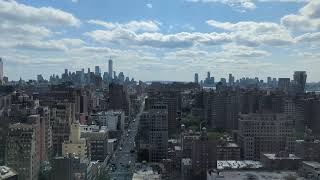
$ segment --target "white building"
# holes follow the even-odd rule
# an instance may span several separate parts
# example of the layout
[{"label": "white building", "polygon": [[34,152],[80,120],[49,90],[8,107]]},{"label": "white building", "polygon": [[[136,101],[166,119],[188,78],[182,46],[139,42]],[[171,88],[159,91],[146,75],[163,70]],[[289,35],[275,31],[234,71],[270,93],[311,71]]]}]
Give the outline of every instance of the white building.
[{"label": "white building", "polygon": [[140,170],[133,174],[133,176],[132,180],[161,180],[161,178],[160,174],[157,173],[152,170]]},{"label": "white building", "polygon": [[82,136],[83,133],[98,132],[99,132],[100,129],[99,126],[95,125],[80,125],[80,130]]},{"label": "white building", "polygon": [[108,130],[123,130],[124,128],[125,115],[123,111],[119,111],[109,110],[111,111],[107,111],[99,112],[98,115],[97,119],[101,127],[102,126],[106,126]]}]

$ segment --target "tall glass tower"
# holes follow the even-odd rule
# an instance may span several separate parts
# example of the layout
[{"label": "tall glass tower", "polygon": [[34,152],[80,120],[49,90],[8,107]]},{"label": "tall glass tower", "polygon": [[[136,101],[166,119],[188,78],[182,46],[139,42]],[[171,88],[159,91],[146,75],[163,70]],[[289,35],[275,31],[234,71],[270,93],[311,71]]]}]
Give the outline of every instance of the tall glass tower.
[{"label": "tall glass tower", "polygon": [[113,63],[112,59],[109,59],[108,64],[108,73],[111,80],[113,77]]}]

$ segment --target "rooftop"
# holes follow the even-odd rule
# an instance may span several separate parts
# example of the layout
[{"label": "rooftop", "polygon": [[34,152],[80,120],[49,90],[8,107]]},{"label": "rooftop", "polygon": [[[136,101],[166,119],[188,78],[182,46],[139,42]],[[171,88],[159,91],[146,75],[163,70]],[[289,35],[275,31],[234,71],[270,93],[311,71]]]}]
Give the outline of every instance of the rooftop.
[{"label": "rooftop", "polygon": [[263,154],[269,159],[290,159],[294,160],[295,159],[301,159],[301,158],[296,156],[293,154],[289,154],[289,156],[287,157],[280,157],[275,155],[277,154]]},{"label": "rooftop", "polygon": [[311,161],[303,161],[302,163],[316,168],[320,168],[320,163],[319,162]]},{"label": "rooftop", "polygon": [[109,144],[110,143],[115,142],[118,140],[115,138],[111,139],[108,139]]},{"label": "rooftop", "polygon": [[258,169],[263,167],[262,163],[259,161],[252,161],[248,160],[240,161],[233,160],[229,160],[227,161],[217,161],[217,168],[218,170],[229,169]]},{"label": "rooftop", "polygon": [[181,151],[182,150],[181,146],[174,146],[175,151]]},{"label": "rooftop", "polygon": [[15,171],[10,168],[6,166],[0,166],[0,179],[4,179],[15,176],[16,175],[17,175]]},{"label": "rooftop", "polygon": [[[221,175],[217,177],[217,180],[243,180],[247,179],[258,180],[279,180],[286,179],[290,177],[295,178],[295,180],[307,180],[307,179],[300,177],[296,172],[290,171],[282,171],[278,172],[276,171],[272,172],[266,171],[225,171],[218,174]],[[213,174],[213,177],[216,177],[216,174]]]},{"label": "rooftop", "polygon": [[216,146],[220,147],[239,147],[236,143],[230,142],[226,142],[225,144],[222,143]]},{"label": "rooftop", "polygon": [[188,166],[186,165],[191,165],[191,159],[189,158],[184,158],[181,160],[182,164],[183,165]]},{"label": "rooftop", "polygon": [[140,170],[133,174],[133,176],[132,180],[147,180],[145,179],[150,180],[160,180],[161,178],[159,174],[154,172],[153,170]]}]

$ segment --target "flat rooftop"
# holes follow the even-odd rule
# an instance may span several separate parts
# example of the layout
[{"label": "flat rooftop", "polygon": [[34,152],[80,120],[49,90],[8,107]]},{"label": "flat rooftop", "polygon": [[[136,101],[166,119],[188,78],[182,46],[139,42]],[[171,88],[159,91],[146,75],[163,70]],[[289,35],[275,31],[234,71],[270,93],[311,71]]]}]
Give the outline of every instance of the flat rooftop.
[{"label": "flat rooftop", "polygon": [[302,158],[296,156],[293,154],[289,154],[289,156],[287,157],[277,157],[276,154],[263,154],[269,159],[288,159],[297,160]]},{"label": "flat rooftop", "polygon": [[160,180],[161,178],[161,176],[157,173],[156,173],[152,170],[141,170],[133,174],[133,176],[132,180]]},{"label": "flat rooftop", "polygon": [[188,166],[186,165],[191,165],[191,159],[189,158],[184,158],[180,161],[182,161],[182,165]]},{"label": "flat rooftop", "polygon": [[6,166],[0,166],[0,179],[4,179],[12,177],[17,175],[15,171],[10,168]]},{"label": "flat rooftop", "polygon": [[319,162],[311,161],[304,161],[301,163],[308,165],[312,167],[319,168],[320,168],[320,163]]},{"label": "flat rooftop", "polygon": [[218,170],[231,169],[258,169],[263,167],[262,163],[259,161],[252,161],[248,160],[240,161],[233,160],[229,160],[227,161],[217,161],[217,168]]},{"label": "flat rooftop", "polygon": [[272,172],[266,171],[223,171],[225,172],[221,172],[219,178],[216,179],[219,180],[245,180],[249,179],[256,180],[283,180],[289,177],[295,177],[296,179],[297,180],[308,180],[304,178],[299,176],[298,175],[296,172],[290,171],[276,171]]}]

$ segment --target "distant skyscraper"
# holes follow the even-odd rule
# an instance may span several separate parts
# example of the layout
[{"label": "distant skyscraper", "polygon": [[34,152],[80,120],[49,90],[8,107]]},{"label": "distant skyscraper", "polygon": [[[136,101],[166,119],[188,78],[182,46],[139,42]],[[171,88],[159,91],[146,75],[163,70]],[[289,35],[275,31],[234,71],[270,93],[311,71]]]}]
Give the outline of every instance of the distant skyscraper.
[{"label": "distant skyscraper", "polygon": [[234,80],[235,80],[234,76],[231,75],[233,74],[229,74],[229,81],[228,81],[230,86],[232,86],[234,84]]},{"label": "distant skyscraper", "polygon": [[194,81],[197,85],[199,82],[199,78],[198,73],[195,73],[194,80]]},{"label": "distant skyscraper", "polygon": [[109,76],[112,80],[113,74],[113,63],[112,59],[109,59],[108,63],[108,67],[109,69],[108,70]]},{"label": "distant skyscraper", "polygon": [[220,81],[221,82],[224,84],[226,84],[226,79],[225,78],[221,78]]},{"label": "distant skyscraper", "polygon": [[293,79],[294,77],[293,81],[294,79],[294,86],[297,93],[304,93],[305,91],[305,87],[306,83],[307,75],[305,71],[295,71],[294,74]]},{"label": "distant skyscraper", "polygon": [[0,84],[3,84],[3,75],[4,77],[3,72],[3,62],[1,56],[0,58]]},{"label": "distant skyscraper", "polygon": [[210,79],[211,75],[210,76],[210,72],[207,72],[207,78]]},{"label": "distant skyscraper", "polygon": [[271,86],[272,84],[272,78],[271,77],[267,77],[267,82],[268,86]]},{"label": "distant skyscraper", "polygon": [[97,76],[101,76],[100,66],[99,68],[99,66],[95,66],[95,75]]},{"label": "distant skyscraper", "polygon": [[278,83],[278,88],[283,91],[286,92],[288,92],[290,85],[290,78],[279,78]]}]

